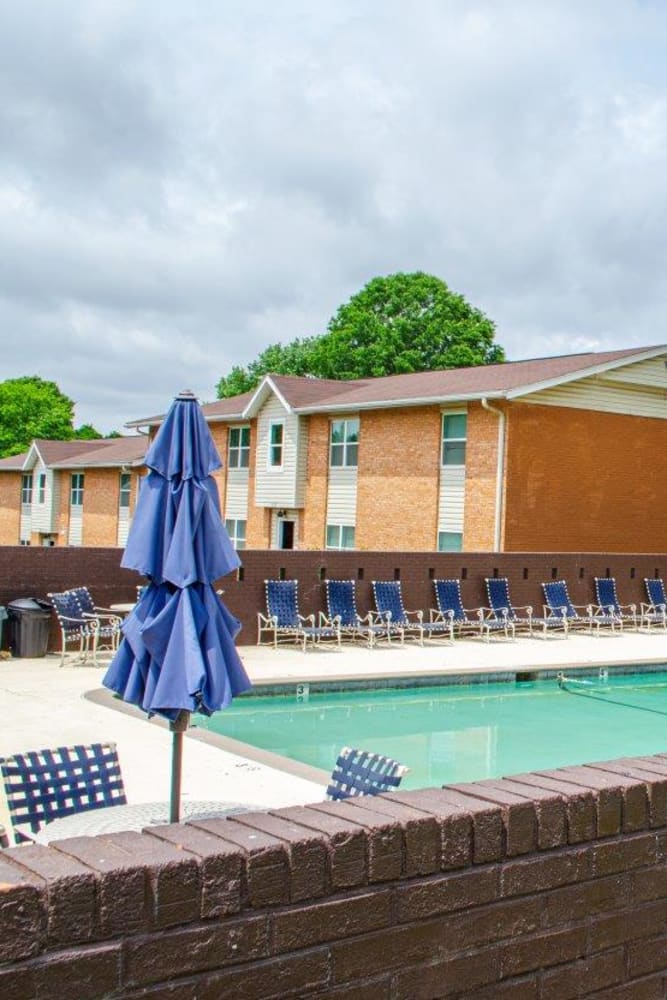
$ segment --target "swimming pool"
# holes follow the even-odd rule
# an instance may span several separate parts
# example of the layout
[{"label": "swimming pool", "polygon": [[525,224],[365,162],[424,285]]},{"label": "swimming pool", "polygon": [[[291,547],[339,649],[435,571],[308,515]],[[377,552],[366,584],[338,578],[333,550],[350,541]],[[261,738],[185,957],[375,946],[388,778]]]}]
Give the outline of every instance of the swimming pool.
[{"label": "swimming pool", "polygon": [[402,786],[412,788],[470,780],[625,756],[667,752],[667,671],[657,672],[619,676],[571,691],[560,689],[556,678],[520,683],[483,683],[411,688],[380,688],[375,690],[311,692],[305,702],[293,694],[238,698],[230,708],[199,724],[210,730],[329,772],[342,744],[388,754],[412,768]]}]

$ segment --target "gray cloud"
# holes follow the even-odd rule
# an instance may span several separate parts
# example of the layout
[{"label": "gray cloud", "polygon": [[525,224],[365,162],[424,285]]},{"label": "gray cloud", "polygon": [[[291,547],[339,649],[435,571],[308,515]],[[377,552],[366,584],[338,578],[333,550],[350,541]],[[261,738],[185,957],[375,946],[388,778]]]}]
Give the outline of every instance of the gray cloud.
[{"label": "gray cloud", "polygon": [[440,276],[496,320],[499,340],[511,358],[662,342],[667,289],[664,273],[667,88],[662,56],[667,34],[667,12],[662,4],[613,0],[543,5],[521,0],[420,0],[416,3],[341,0],[330,9],[304,2],[196,3],[75,0],[58,5],[0,0],[0,322],[3,333],[0,379],[34,373],[56,380],[77,402],[77,419],[108,429],[164,408],[172,394],[187,385],[211,400],[217,379],[235,364],[245,364],[269,343],[322,332],[336,308],[374,275],[421,268]]}]

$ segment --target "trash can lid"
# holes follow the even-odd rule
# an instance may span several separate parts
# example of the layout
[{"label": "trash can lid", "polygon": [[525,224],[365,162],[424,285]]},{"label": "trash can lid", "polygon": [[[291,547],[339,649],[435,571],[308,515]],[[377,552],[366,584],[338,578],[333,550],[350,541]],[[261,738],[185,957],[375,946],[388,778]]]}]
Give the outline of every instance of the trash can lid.
[{"label": "trash can lid", "polygon": [[25,598],[19,598],[12,601],[7,605],[8,611],[28,611],[51,612],[52,607],[48,602],[30,597]]}]

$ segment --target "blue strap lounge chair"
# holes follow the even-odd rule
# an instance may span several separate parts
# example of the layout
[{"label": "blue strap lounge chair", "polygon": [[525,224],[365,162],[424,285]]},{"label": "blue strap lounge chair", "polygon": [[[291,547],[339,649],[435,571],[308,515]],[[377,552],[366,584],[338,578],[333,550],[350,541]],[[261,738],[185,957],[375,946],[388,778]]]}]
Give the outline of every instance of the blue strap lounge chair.
[{"label": "blue strap lounge chair", "polygon": [[88,656],[94,641],[95,624],[91,619],[85,618],[72,591],[47,593],[55,613],[59,624],[61,639],[61,655],[60,666],[63,666],[68,651],[74,645],[78,649],[69,662],[86,662]]},{"label": "blue strap lounge chair", "polygon": [[508,620],[516,631],[521,630],[527,631],[530,637],[534,635],[537,628],[541,637],[545,638],[557,631],[561,630],[565,638],[568,634],[568,622],[566,616],[534,616],[532,605],[520,606],[513,606],[509,590],[509,580],[505,577],[485,578],[491,614],[496,616],[499,620]]},{"label": "blue strap lounge chair", "polygon": [[31,841],[45,823],[76,813],[105,807],[126,804],[126,798],[115,743],[99,743],[33,751],[0,758],[0,768],[15,838],[18,843]]},{"label": "blue strap lounge chair", "polygon": [[267,616],[258,611],[258,625],[257,644],[261,645],[263,634],[268,634],[275,649],[280,640],[285,639],[302,643],[303,652],[306,651],[308,640],[314,645],[326,640],[335,641],[340,649],[341,631],[338,622],[329,622],[325,619],[317,626],[314,615],[302,616],[298,609],[298,580],[264,580],[267,606]]},{"label": "blue strap lounge chair", "polygon": [[391,639],[391,632],[370,613],[365,617],[360,616],[357,609],[355,585],[355,580],[327,580],[325,581],[326,589],[326,596],[329,622],[337,621],[343,637],[347,636],[353,639],[363,639],[371,649],[377,640],[383,638]]},{"label": "blue strap lounge chair", "polygon": [[96,663],[98,651],[105,649],[115,652],[118,646],[121,633],[122,617],[110,609],[95,605],[89,590],[86,586],[79,586],[68,591],[73,595],[83,617],[90,621],[93,632],[93,659]]},{"label": "blue strap lounge chair", "polygon": [[594,577],[597,606],[594,610],[594,614],[601,614],[615,617],[621,629],[627,624],[634,629],[638,628],[637,609],[636,604],[621,605],[618,600],[615,577]]},{"label": "blue strap lounge chair", "polygon": [[398,630],[402,636],[411,635],[417,638],[422,646],[425,637],[430,638],[444,637],[452,643],[454,636],[452,619],[432,621],[425,620],[423,611],[406,611],[403,601],[400,581],[372,581],[372,587],[376,606],[378,613],[384,620],[391,631]]},{"label": "blue strap lounge chair", "polygon": [[460,635],[473,634],[484,637],[488,641],[492,634],[502,634],[507,637],[509,627],[505,621],[485,616],[482,608],[472,609],[467,609],[463,607],[460,579],[434,579],[434,586],[437,605],[437,611],[432,608],[432,616],[436,621],[438,614],[442,620],[451,620],[455,631]]},{"label": "blue strap lounge chair", "polygon": [[542,587],[545,599],[544,612],[545,617],[550,617],[566,619],[570,631],[577,629],[586,629],[592,633],[594,628],[599,632],[601,628],[608,628],[614,632],[617,624],[616,616],[594,615],[594,605],[577,606],[572,603],[565,580],[543,582]]},{"label": "blue strap lounge chair", "polygon": [[409,768],[389,757],[346,747],[340,751],[327,790],[327,799],[338,800],[360,796],[374,796],[398,787]]},{"label": "blue strap lounge chair", "polygon": [[660,626],[667,629],[667,596],[665,592],[664,581],[660,578],[645,578],[644,582],[649,603],[642,602],[640,606],[640,626],[649,629],[653,626]]}]

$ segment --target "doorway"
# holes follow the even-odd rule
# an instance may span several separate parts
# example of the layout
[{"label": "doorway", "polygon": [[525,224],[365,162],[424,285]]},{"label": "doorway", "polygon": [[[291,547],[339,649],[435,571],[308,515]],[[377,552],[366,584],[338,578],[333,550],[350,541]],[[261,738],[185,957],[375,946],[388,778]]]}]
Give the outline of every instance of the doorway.
[{"label": "doorway", "polygon": [[295,524],[294,520],[286,519],[282,519],[278,521],[278,547],[281,549],[294,549]]}]

